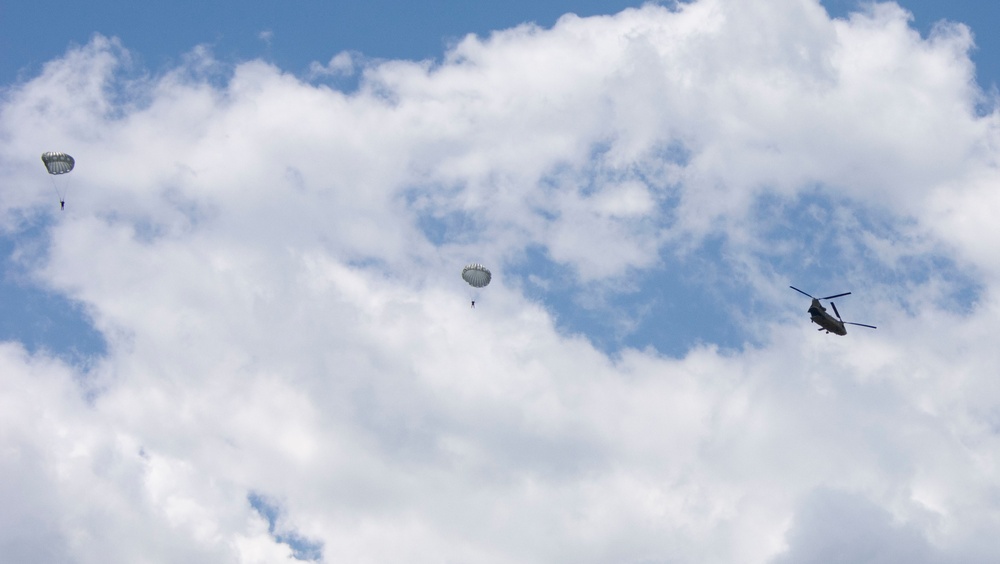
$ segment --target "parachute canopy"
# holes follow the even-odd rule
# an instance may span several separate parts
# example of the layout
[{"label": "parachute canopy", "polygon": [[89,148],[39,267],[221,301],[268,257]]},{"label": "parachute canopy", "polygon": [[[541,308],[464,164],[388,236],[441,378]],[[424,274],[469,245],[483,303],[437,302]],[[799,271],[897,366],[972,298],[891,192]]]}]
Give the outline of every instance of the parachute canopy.
[{"label": "parachute canopy", "polygon": [[47,169],[50,174],[55,175],[65,174],[73,170],[75,163],[73,157],[65,153],[59,152],[47,152],[42,154],[41,158]]},{"label": "parachute canopy", "polygon": [[486,286],[490,283],[492,276],[490,271],[484,266],[477,263],[467,265],[463,268],[462,277],[468,284],[476,288],[481,288]]}]

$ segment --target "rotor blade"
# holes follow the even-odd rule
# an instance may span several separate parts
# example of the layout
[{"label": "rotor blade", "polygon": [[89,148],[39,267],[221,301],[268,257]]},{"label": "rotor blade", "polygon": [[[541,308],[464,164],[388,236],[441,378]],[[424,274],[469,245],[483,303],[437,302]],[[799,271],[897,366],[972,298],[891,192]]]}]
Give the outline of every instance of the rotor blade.
[{"label": "rotor blade", "polygon": [[831,301],[830,303],[833,308],[835,313],[840,321],[843,322],[838,310],[837,309],[834,302]]},{"label": "rotor blade", "polygon": [[851,293],[852,292],[848,292],[840,294],[824,297],[819,299],[826,300],[827,300],[844,296],[850,295]]},{"label": "rotor blade", "polygon": [[790,286],[790,288],[799,292],[807,296],[807,297],[814,298],[811,295],[799,289],[794,287],[795,286]]},{"label": "rotor blade", "polygon": [[848,324],[866,327],[874,329],[878,328],[875,326],[864,324],[852,322],[845,322],[843,323]]}]

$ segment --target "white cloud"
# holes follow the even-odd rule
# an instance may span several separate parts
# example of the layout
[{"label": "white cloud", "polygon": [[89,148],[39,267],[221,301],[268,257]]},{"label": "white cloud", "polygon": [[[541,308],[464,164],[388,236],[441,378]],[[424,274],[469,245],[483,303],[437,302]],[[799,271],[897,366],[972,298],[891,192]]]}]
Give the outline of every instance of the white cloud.
[{"label": "white cloud", "polygon": [[[39,283],[82,302],[108,340],[108,355],[86,373],[10,343],[0,348],[0,461],[5,477],[0,539],[3,553],[82,562],[245,562],[295,560],[294,537],[318,545],[326,561],[606,562],[611,561],[802,562],[860,538],[885,555],[995,561],[996,499],[997,425],[995,245],[996,116],[978,114],[968,29],[948,25],[921,39],[898,6],[883,3],[845,20],[831,20],[816,2],[703,0],[671,9],[651,5],[604,18],[563,17],[551,30],[525,26],[459,42],[440,62],[389,61],[365,64],[358,91],[343,93],[254,60],[229,69],[199,48],[171,73],[136,77],[124,46],[102,36],[47,65],[39,77],[11,89],[0,107],[0,169],[14,191],[0,202],[4,231],[24,235],[24,224],[46,220],[49,254],[33,272]],[[721,272],[748,279],[746,292],[764,301],[783,274],[770,264],[803,250],[770,234],[784,215],[759,225],[761,201],[792,208],[818,196],[816,221],[867,266],[905,275],[909,299],[886,281],[852,303],[852,318],[881,325],[875,333],[835,339],[778,315],[759,322],[762,344],[726,353],[709,344],[672,359],[652,349],[600,352],[586,338],[556,329],[560,312],[531,301],[505,269],[536,247],[582,282],[613,289],[631,272],[657,272],[711,236],[727,240]],[[932,261],[946,252],[982,289],[968,312],[937,306],[951,279],[905,272],[910,256]],[[55,148],[78,157],[66,212],[55,210],[37,155]],[[473,311],[457,271],[470,259],[490,263],[496,276]],[[337,57],[310,77],[355,69],[353,56]],[[255,494],[281,510],[272,527],[251,501]],[[890,235],[865,229],[865,213],[884,220]]]},{"label": "white cloud", "polygon": [[354,74],[356,65],[356,55],[346,51],[336,54],[325,66],[315,61],[310,66],[310,78],[317,79],[326,76],[350,76]]}]

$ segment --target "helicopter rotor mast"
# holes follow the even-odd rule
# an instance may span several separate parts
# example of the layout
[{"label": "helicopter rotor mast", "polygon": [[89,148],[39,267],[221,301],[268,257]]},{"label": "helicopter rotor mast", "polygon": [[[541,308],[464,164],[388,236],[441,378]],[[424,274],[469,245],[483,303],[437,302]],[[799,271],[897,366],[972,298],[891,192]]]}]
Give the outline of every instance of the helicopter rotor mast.
[{"label": "helicopter rotor mast", "polygon": [[843,324],[847,324],[865,327],[875,329],[878,327],[871,325],[854,322],[847,322],[843,320],[836,307],[835,303],[831,301],[831,305],[833,309],[836,314],[839,321]]}]

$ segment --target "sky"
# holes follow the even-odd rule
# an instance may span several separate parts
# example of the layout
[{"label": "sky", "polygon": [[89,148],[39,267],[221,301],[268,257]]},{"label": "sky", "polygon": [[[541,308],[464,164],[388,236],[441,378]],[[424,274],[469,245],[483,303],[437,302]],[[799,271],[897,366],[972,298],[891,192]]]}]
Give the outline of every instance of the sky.
[{"label": "sky", "polygon": [[[118,2],[97,2],[83,13],[73,4],[6,5],[0,15],[0,265],[0,552],[15,562],[719,562],[995,562],[1000,555],[1000,385],[995,337],[999,329],[1000,110],[997,101],[1000,8],[979,3],[695,0],[688,2],[368,2],[362,7],[306,0],[294,3],[151,3],[140,13]],[[805,313],[810,301],[789,286],[820,296],[852,292],[835,300],[843,319],[879,327],[849,326],[845,337],[819,332]],[[77,160],[72,173],[52,178],[38,156],[64,150]],[[473,261],[492,269],[491,285],[473,290],[459,275]]]}]

